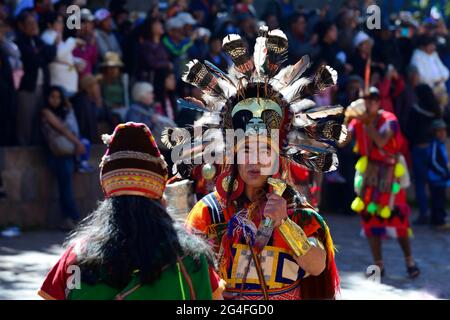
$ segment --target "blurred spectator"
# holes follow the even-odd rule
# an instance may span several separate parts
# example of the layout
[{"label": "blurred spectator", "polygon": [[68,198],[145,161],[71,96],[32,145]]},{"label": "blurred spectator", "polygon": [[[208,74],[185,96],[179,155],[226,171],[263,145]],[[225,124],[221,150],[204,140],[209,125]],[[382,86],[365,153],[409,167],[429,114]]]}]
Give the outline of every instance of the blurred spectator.
[{"label": "blurred spectator", "polygon": [[120,56],[122,55],[122,51],[118,41],[113,31],[113,21],[110,13],[107,9],[98,9],[95,13],[95,18],[97,22],[97,28],[95,33],[97,46],[100,56],[103,61],[107,52],[115,52]]},{"label": "blurred spectator", "polygon": [[338,38],[338,31],[335,24],[331,22],[320,22],[316,27],[317,32],[319,41],[319,52],[314,62],[317,65],[326,64],[334,68],[342,76],[346,73],[352,71],[352,67],[347,63],[347,57],[345,53],[340,48],[337,42]]},{"label": "blurred spectator", "polygon": [[79,130],[76,118],[74,113],[67,101],[61,88],[57,87],[51,87],[41,114],[42,120],[42,129],[46,138],[48,150],[48,159],[50,167],[55,175],[58,183],[59,197],[61,213],[64,219],[62,229],[72,229],[80,217],[74,197],[72,184],[75,167],[74,155],[81,155],[86,153],[86,148],[79,138]]},{"label": "blurred spectator", "polygon": [[22,63],[20,50],[17,45],[14,41],[14,30],[6,20],[0,19],[0,50],[5,54],[8,59],[11,68],[14,84],[14,89],[16,90],[19,88],[21,80],[24,74],[23,69],[23,63]]},{"label": "blurred spectator", "polygon": [[[188,51],[193,44],[193,38],[184,38],[183,28],[184,24],[182,20],[177,17],[174,17],[169,19],[166,23],[166,28],[167,34],[163,37],[162,42],[165,47],[170,54],[170,58],[174,65],[174,71],[178,80],[179,79],[184,71],[189,60]],[[193,37],[198,34],[193,33]]]},{"label": "blurred spectator", "polygon": [[[161,41],[164,32],[163,23],[159,20],[147,20],[142,27],[141,37],[138,45],[137,70],[136,80],[154,83],[156,87],[162,88],[162,77],[155,77],[156,74],[172,69],[173,65],[169,58],[169,55],[166,48]],[[157,86],[156,81],[160,83]]]},{"label": "blurred spectator", "polygon": [[380,105],[382,109],[389,112],[394,113],[394,100],[400,96],[403,91],[405,87],[404,79],[399,75],[397,71],[393,65],[389,65],[386,70],[382,68],[378,67],[372,68],[371,85],[375,86],[378,88],[380,96]]},{"label": "blurred spectator", "polygon": [[269,29],[270,30],[278,29],[280,26],[278,18],[276,13],[272,12],[269,12],[264,15],[262,20],[265,22]]},{"label": "blurred spectator", "polygon": [[190,13],[186,12],[181,12],[175,17],[180,20],[183,26],[183,35],[185,39],[192,39],[193,45],[189,48],[188,52],[190,59],[195,59],[204,60],[208,51],[208,44],[211,33],[208,29],[201,27],[197,26],[198,22],[194,19]]},{"label": "blurred spectator", "polygon": [[306,31],[307,23],[307,19],[305,15],[301,14],[296,14],[290,18],[289,22],[289,26],[286,34],[289,42],[289,59],[290,63],[296,63],[303,55],[308,54],[311,56],[316,56],[319,50],[315,46],[316,39],[312,39],[307,35]]},{"label": "blurred spectator", "polygon": [[220,69],[224,71],[228,70],[229,65],[231,65],[231,60],[229,56],[225,54],[222,50],[222,40],[219,38],[211,38],[209,44],[209,51],[206,57],[206,60],[210,61]]},{"label": "blurred spectator", "polygon": [[11,62],[11,57],[14,58],[11,54],[11,48],[13,52],[12,54],[19,54],[16,46],[5,38],[6,26],[0,19],[0,102],[1,100],[0,109],[0,117],[1,121],[0,126],[0,146],[4,146],[13,145],[15,138],[15,132],[14,128],[16,113],[15,107],[16,99],[16,95]]},{"label": "blurred spectator", "polygon": [[405,88],[401,94],[395,99],[394,111],[399,121],[400,126],[403,133],[406,133],[407,129],[408,121],[409,117],[413,104],[417,103],[417,98],[415,93],[415,89],[420,83],[420,77],[416,67],[412,65],[408,67],[406,74]]},{"label": "blurred spectator", "polygon": [[28,145],[32,143],[36,143],[37,131],[38,110],[39,102],[41,104],[44,88],[50,83],[48,65],[56,57],[56,47],[47,45],[39,39],[39,28],[34,14],[30,11],[23,11],[17,18],[19,30],[16,41],[21,53],[21,56],[24,68],[24,76],[22,77],[18,94],[17,113],[17,140],[20,145]]},{"label": "blurred spectator", "polygon": [[48,45],[56,46],[57,50],[55,59],[49,64],[50,78],[50,84],[53,86],[58,86],[64,89],[64,91],[67,97],[72,97],[78,90],[78,76],[75,59],[72,53],[78,44],[81,44],[80,40],[71,37],[63,41],[63,34],[64,26],[63,17],[55,13],[47,15],[47,29],[42,33],[41,37],[42,41]]},{"label": "blurred spectator", "polygon": [[98,77],[88,74],[83,77],[80,82],[80,90],[72,100],[73,106],[79,126],[80,131],[80,135],[84,137],[93,143],[97,143],[100,142],[97,123],[102,117],[106,118],[101,95],[101,91]]},{"label": "blurred spectator", "polygon": [[166,156],[167,160],[170,159],[170,152],[166,146],[161,141],[161,135],[165,127],[176,127],[176,124],[169,118],[160,114],[156,110],[157,106],[154,100],[154,88],[150,83],[142,82],[138,82],[133,86],[132,97],[134,102],[131,106],[126,116],[126,121],[132,121],[146,124],[152,132],[161,151]]},{"label": "blurred spectator", "polygon": [[160,110],[157,111],[162,115],[167,117],[172,120],[176,120],[178,113],[177,103],[176,82],[175,74],[171,72],[167,72],[163,78],[164,84],[163,89],[155,91],[156,95],[156,101],[160,102]]},{"label": "blurred spectator", "polygon": [[380,30],[375,30],[374,44],[373,51],[373,60],[382,62],[386,65],[391,64],[394,66],[397,71],[401,72],[406,69],[404,69],[404,62],[408,63],[410,61],[403,61],[401,53],[398,46],[398,43],[395,38],[390,26],[384,24]]},{"label": "blurred spectator", "polygon": [[104,105],[108,108],[109,112],[113,117],[112,122],[113,127],[114,127],[121,122],[123,122],[128,108],[128,86],[125,75],[121,73],[121,69],[124,65],[117,53],[113,52],[107,52],[104,61],[100,66],[102,75],[101,82],[101,91]]},{"label": "blurred spectator", "polygon": [[74,49],[73,55],[82,61],[79,70],[78,69],[80,78],[88,74],[93,73],[95,65],[97,64],[98,58],[98,52],[95,37],[95,18],[89,9],[83,8],[81,11],[81,27],[78,31],[77,36],[85,42]]},{"label": "blurred spectator", "polygon": [[253,5],[254,0],[238,0],[234,7],[235,14],[248,14],[252,16],[252,17],[256,17],[257,15],[255,7]]},{"label": "blurred spectator", "polygon": [[446,124],[441,118],[433,121],[431,127],[433,134],[433,138],[429,148],[429,161],[428,176],[430,188],[431,202],[431,224],[441,230],[450,230],[450,225],[446,221],[446,191],[450,181],[450,177],[449,162],[445,144],[447,135]]},{"label": "blurred spectator", "polygon": [[358,25],[357,14],[355,10],[349,9],[341,10],[337,17],[336,21],[339,31],[338,38],[338,42],[341,48],[348,54],[353,52],[354,45],[353,41],[356,34]]},{"label": "blurred spectator", "polygon": [[188,10],[189,7],[188,0],[175,0],[170,6],[167,11],[165,15],[169,18],[176,16],[179,12],[183,12]]},{"label": "blurred spectator", "polygon": [[436,51],[435,39],[424,35],[419,41],[419,47],[415,50],[411,59],[411,64],[417,67],[420,76],[421,82],[429,85],[433,90],[442,109],[448,105],[448,95],[445,83],[449,78],[449,70],[442,62]]},{"label": "blurred spectator", "polygon": [[[372,49],[373,45],[373,41],[364,31],[359,31],[355,36],[353,40],[353,45],[354,49],[353,54],[349,57],[349,62],[352,66],[353,70],[352,73],[356,74],[365,79],[365,71],[367,62],[371,56]],[[372,66],[374,66],[374,62],[372,62]]]},{"label": "blurred spectator", "polygon": [[256,39],[258,35],[258,27],[255,18],[252,14],[248,13],[240,13],[236,15],[237,26],[239,31],[238,33],[242,36],[241,37],[247,41],[248,45],[249,48],[253,48],[256,42]]},{"label": "blurred spectator", "polygon": [[432,121],[440,116],[440,108],[431,88],[425,84],[419,84],[414,88],[415,98],[410,110],[407,125],[407,129],[405,133],[410,145],[413,165],[413,172],[415,187],[416,199],[419,205],[419,216],[415,223],[418,224],[424,224],[428,223],[428,203],[426,191],[428,161],[427,152],[431,139],[431,125]]}]

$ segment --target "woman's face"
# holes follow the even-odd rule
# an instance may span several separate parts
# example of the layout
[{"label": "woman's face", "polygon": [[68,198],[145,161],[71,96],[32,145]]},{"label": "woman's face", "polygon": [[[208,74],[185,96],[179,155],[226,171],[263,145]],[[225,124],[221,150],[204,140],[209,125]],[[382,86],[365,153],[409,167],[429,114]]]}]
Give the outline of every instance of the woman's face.
[{"label": "woman's face", "polygon": [[269,177],[274,174],[273,169],[278,164],[277,159],[278,155],[275,151],[271,149],[270,145],[255,143],[246,143],[244,148],[244,146],[238,149],[238,171],[240,176],[246,185],[255,188],[263,188],[266,184]]},{"label": "woman's face", "polygon": [[60,106],[62,102],[62,98],[60,92],[56,90],[53,90],[49,95],[48,102],[50,107],[56,109]]},{"label": "woman's face", "polygon": [[171,74],[167,76],[165,80],[165,86],[166,90],[171,91],[175,91],[176,89],[176,84],[175,75],[173,74]]}]

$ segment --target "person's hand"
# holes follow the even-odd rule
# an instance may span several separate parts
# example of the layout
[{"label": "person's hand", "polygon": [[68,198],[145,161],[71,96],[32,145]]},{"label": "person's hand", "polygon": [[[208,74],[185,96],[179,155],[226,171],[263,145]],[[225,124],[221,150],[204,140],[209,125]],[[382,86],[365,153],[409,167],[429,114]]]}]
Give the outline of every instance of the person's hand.
[{"label": "person's hand", "polygon": [[275,194],[270,194],[266,203],[264,210],[264,216],[271,218],[274,227],[277,227],[281,225],[283,219],[288,218],[287,211],[287,203],[285,199]]},{"label": "person's hand", "polygon": [[76,145],[75,153],[78,155],[80,155],[86,153],[86,150],[85,145],[80,142],[79,141]]}]

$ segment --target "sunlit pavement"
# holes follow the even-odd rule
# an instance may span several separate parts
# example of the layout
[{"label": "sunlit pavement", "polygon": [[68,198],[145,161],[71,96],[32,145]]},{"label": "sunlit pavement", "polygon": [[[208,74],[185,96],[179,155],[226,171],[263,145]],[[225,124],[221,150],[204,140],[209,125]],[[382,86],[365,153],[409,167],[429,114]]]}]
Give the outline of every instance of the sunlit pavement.
[{"label": "sunlit pavement", "polygon": [[[406,275],[406,271],[400,249],[396,242],[391,240],[384,242],[384,257],[386,272],[380,283],[365,279],[364,273],[371,260],[366,240],[359,236],[359,221],[358,216],[324,215],[330,227],[338,252],[336,257],[341,276],[341,293],[338,299],[423,299],[450,298],[450,233],[438,233],[428,227],[414,228],[413,252],[423,273],[416,280],[410,280]],[[0,299],[39,299],[36,293],[46,274],[58,259],[62,251],[61,244],[64,238],[64,234],[60,232],[28,232],[16,238],[0,238]]]}]

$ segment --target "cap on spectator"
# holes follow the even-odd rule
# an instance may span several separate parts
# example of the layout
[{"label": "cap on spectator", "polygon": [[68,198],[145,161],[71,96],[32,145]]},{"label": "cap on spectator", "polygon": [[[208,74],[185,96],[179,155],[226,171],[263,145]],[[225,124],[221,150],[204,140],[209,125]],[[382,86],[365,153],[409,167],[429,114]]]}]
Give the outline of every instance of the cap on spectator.
[{"label": "cap on spectator", "polygon": [[102,8],[100,9],[98,9],[95,13],[95,19],[100,22],[103,21],[108,18],[111,17],[111,14],[109,10]]},{"label": "cap on spectator", "polygon": [[433,120],[431,124],[431,129],[434,130],[446,129],[447,127],[447,125],[443,119],[435,119],[437,120]]},{"label": "cap on spectator", "polygon": [[95,21],[96,18],[95,17],[92,13],[88,8],[83,8],[82,10],[81,8],[80,15],[81,21],[86,21],[90,22]]},{"label": "cap on spectator", "polygon": [[183,24],[183,26],[186,25],[196,25],[197,23],[197,22],[190,13],[186,12],[181,12],[175,17],[181,20]]},{"label": "cap on spectator", "polygon": [[139,102],[146,93],[155,91],[153,85],[147,82],[138,82],[133,86],[132,93],[132,97],[134,101]]},{"label": "cap on spectator", "polygon": [[353,44],[355,48],[359,47],[361,44],[367,41],[369,41],[372,45],[373,43],[373,41],[368,34],[363,31],[359,31],[355,36],[353,40]]},{"label": "cap on spectator", "polygon": [[366,99],[370,99],[374,98],[378,99],[380,98],[380,94],[379,90],[375,87],[373,87],[373,86],[369,88],[369,92],[364,92],[363,96],[362,98]]},{"label": "cap on spectator", "polygon": [[124,65],[118,53],[110,51],[106,53],[104,58],[104,62],[100,64],[100,67],[123,67]]},{"label": "cap on spectator", "polygon": [[166,25],[166,29],[169,30],[182,28],[185,25],[183,21],[177,16],[175,17],[173,17],[168,20],[167,19]]}]

